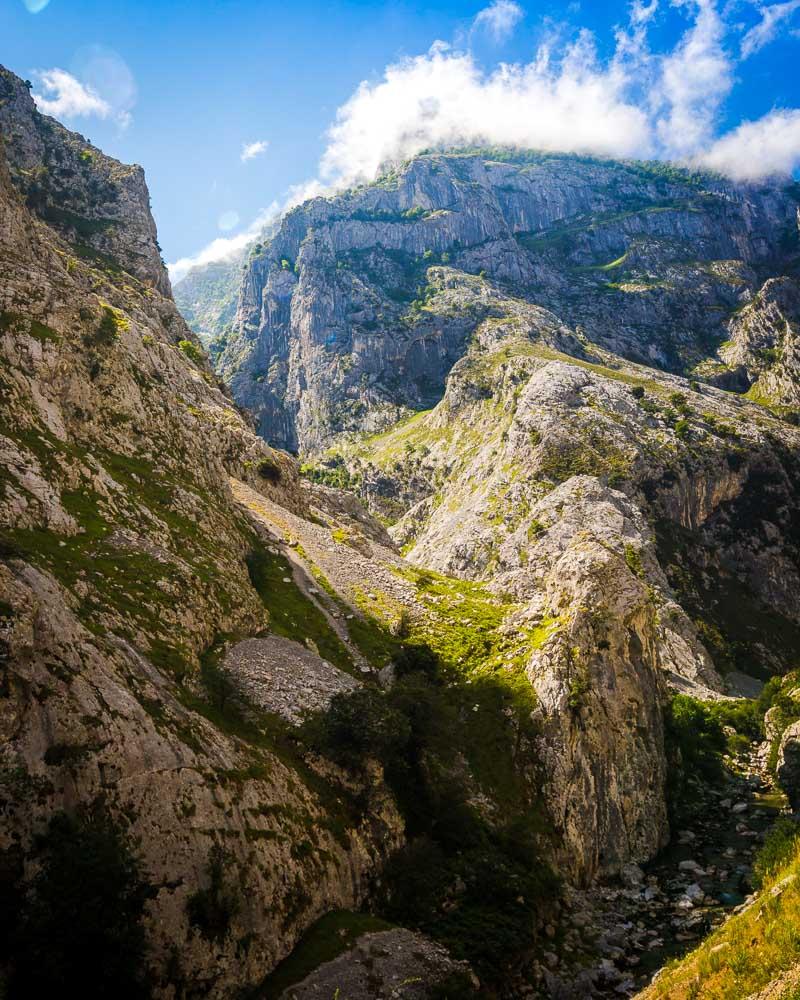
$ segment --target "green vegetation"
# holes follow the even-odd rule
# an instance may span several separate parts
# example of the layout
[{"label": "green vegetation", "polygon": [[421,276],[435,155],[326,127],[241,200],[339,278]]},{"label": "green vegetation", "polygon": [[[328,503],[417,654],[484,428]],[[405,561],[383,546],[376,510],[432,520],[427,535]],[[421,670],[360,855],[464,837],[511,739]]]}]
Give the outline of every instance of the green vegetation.
[{"label": "green vegetation", "polygon": [[191,361],[196,365],[202,367],[205,365],[206,358],[205,353],[197,344],[189,340],[183,339],[178,342],[178,349]]},{"label": "green vegetation", "polygon": [[306,638],[313,641],[322,657],[351,674],[357,672],[347,650],[323,613],[310,599],[305,596],[294,581],[290,564],[285,557],[270,552],[260,544],[254,548],[247,560],[251,582],[259,594],[270,615],[270,629],[276,634],[301,642]]},{"label": "green vegetation", "polygon": [[100,322],[93,330],[85,332],[82,338],[87,347],[110,347],[118,340],[122,332],[129,328],[130,322],[121,311],[109,305],[104,305]]},{"label": "green vegetation", "polygon": [[345,464],[344,458],[338,453],[329,454],[323,461],[316,464],[308,463],[301,465],[300,470],[302,476],[312,482],[344,490],[351,489],[355,484]]},{"label": "green vegetation", "polygon": [[[695,791],[697,779],[714,784],[722,778],[724,768],[723,755],[744,749],[753,742],[762,740],[764,735],[763,715],[774,699],[774,688],[767,685],[758,699],[742,699],[704,702],[685,695],[674,695],[665,712],[665,745],[669,766],[667,794],[669,806],[675,820],[690,815],[695,806]],[[726,736],[725,728],[736,730],[734,735]]]},{"label": "green vegetation", "polygon": [[756,890],[760,889],[784,867],[789,863],[798,852],[798,843],[800,836],[800,823],[796,819],[781,816],[770,830],[753,864],[753,885]]},{"label": "green vegetation", "polygon": [[624,550],[625,560],[628,567],[637,577],[644,578],[644,572],[641,555],[641,552],[632,545],[626,544]]},{"label": "green vegetation", "polygon": [[[469,663],[462,662],[473,641],[464,643],[442,642],[442,657],[424,643],[407,640],[400,643],[396,684],[388,691],[369,689],[336,696],[329,712],[310,718],[301,734],[310,747],[352,770],[361,771],[368,758],[379,760],[405,818],[410,845],[393,859],[385,875],[377,912],[386,919],[420,929],[445,943],[456,957],[468,958],[487,985],[501,982],[520,955],[529,952],[536,918],[544,901],[557,892],[557,883],[542,857],[542,839],[548,834],[543,809],[538,800],[538,783],[529,779],[537,729],[531,718],[536,702],[528,680],[511,670],[486,671],[486,647],[476,647]],[[490,821],[472,803],[479,792],[498,805]],[[434,576],[422,585],[441,591],[445,585]]]},{"label": "green vegetation", "polygon": [[61,336],[49,327],[37,320],[14,313],[0,311],[0,334],[7,332],[26,334],[43,344],[50,343],[57,343],[61,341]]},{"label": "green vegetation", "polygon": [[195,891],[187,900],[187,912],[190,924],[208,941],[220,944],[229,933],[231,921],[238,911],[240,904],[238,892],[225,883],[225,873],[230,864],[230,855],[218,844],[214,844],[211,849],[207,865],[209,885]]},{"label": "green vegetation", "polygon": [[689,814],[694,804],[693,782],[697,777],[709,782],[717,782],[722,777],[722,756],[727,746],[722,724],[710,705],[686,695],[674,695],[665,712],[665,746],[668,762],[667,796],[670,810],[675,821],[685,814]]},{"label": "green vegetation", "polygon": [[272,457],[268,457],[259,461],[256,470],[259,476],[266,481],[273,484],[279,483],[282,477],[280,464]]},{"label": "green vegetation", "polygon": [[[13,877],[3,888],[3,934],[0,943],[4,959],[11,962],[7,993],[8,999],[67,995],[99,1000],[112,996],[128,1000],[143,1000],[152,994],[146,971],[145,935],[142,920],[146,901],[153,892],[144,880],[129,839],[101,808],[94,808],[72,815],[60,812],[51,818],[47,831],[35,847],[40,868],[26,883]],[[18,907],[15,913],[8,906],[13,899]]]},{"label": "green vegetation", "polygon": [[403,749],[410,737],[410,729],[407,721],[376,689],[364,688],[347,694],[341,693],[334,696],[328,709],[310,718],[304,726],[303,737],[309,746],[345,767],[355,769],[369,759],[378,760],[385,764]]},{"label": "green vegetation", "polygon": [[[644,1000],[740,1000],[753,996],[800,961],[800,852],[788,824],[776,828],[774,840],[770,838],[756,861],[756,867],[763,879],[763,888],[756,902],[742,912],[734,915],[684,959],[671,963],[657,980],[643,995]],[[787,992],[780,992],[780,997],[793,998],[797,995],[797,987]]]}]

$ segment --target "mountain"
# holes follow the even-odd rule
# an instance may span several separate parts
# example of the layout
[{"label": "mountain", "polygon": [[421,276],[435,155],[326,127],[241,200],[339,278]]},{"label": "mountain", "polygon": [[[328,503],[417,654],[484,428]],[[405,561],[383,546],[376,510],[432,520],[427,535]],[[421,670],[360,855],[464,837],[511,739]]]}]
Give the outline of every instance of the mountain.
[{"label": "mountain", "polygon": [[175,284],[173,290],[175,302],[188,325],[206,346],[211,344],[226,333],[235,318],[239,285],[247,253],[240,253],[230,259],[192,268],[183,279]]},{"label": "mountain", "polygon": [[[122,165],[37,111],[26,84],[0,69],[0,732],[0,991],[11,999],[71,990],[84,996],[296,998],[346,992],[349,999],[617,995],[636,986],[734,905],[674,875],[662,847],[696,842],[716,858],[728,838],[762,836],[742,819],[756,793],[755,744],[768,729],[763,781],[797,799],[798,718],[793,679],[774,680],[797,663],[800,554],[796,409],[797,198],[792,184],[745,188],[668,167],[494,151],[424,155],[361,190],[300,205],[249,255],[217,374],[171,297],[141,168]],[[210,315],[213,296],[195,273],[194,307]],[[753,858],[740,851],[743,881]]]},{"label": "mountain", "polygon": [[[302,513],[310,509],[293,461],[260,441],[216,382],[202,350],[175,308],[160,257],[141,168],[121,165],[36,110],[26,85],[4,69],[0,74],[0,352],[0,732],[0,849],[4,927],[0,975],[9,996],[39,995],[66,981],[87,996],[108,995],[107,989],[221,997],[260,981],[318,916],[330,908],[357,907],[378,864],[402,839],[402,823],[381,782],[350,778],[346,792],[324,764],[308,764],[287,740],[280,716],[246,715],[235,706],[228,678],[217,665],[222,641],[262,636],[276,613],[297,622],[291,639],[279,640],[285,671],[322,666],[315,644],[343,667],[325,666],[341,684],[358,671],[321,609],[289,581],[282,540],[251,523],[231,492],[230,477]],[[133,877],[134,857],[146,890],[143,897],[125,888]],[[370,802],[368,817],[350,806],[359,794]],[[138,915],[147,946],[135,942]],[[275,580],[283,595],[275,609]]]},{"label": "mountain", "polygon": [[[627,163],[499,150],[425,154],[359,190],[309,202],[287,214],[274,238],[250,260],[240,289],[238,317],[216,366],[237,401],[255,415],[262,438],[302,455],[307,479],[356,492],[419,572],[468,580],[511,602],[500,632],[518,640],[525,675],[536,696],[546,809],[556,833],[558,866],[578,883],[654,856],[668,840],[673,754],[669,705],[676,692],[705,700],[752,692],[793,665],[800,647],[797,422],[798,186],[788,181],[746,186],[660,164]],[[373,583],[378,613],[388,622],[403,619],[395,597]]]},{"label": "mountain", "polygon": [[[491,293],[499,292],[549,310],[576,334],[627,359],[726,387],[749,389],[784,404],[780,374],[767,375],[783,356],[784,344],[769,340],[734,350],[726,341],[753,340],[752,324],[736,318],[752,302],[755,314],[765,307],[758,295],[765,283],[796,272],[798,185],[743,186],[659,164],[623,163],[562,156],[499,152],[422,155],[367,186],[327,199],[317,198],[288,213],[274,238],[250,262],[242,284],[238,320],[217,366],[239,403],[254,412],[261,435],[278,446],[306,453],[325,447],[337,434],[383,430],[404,414],[428,408],[441,399],[446,374],[464,354],[475,324],[489,314]],[[433,272],[455,283],[444,307],[430,306],[438,286],[430,280]],[[789,322],[798,321],[790,294],[783,302]],[[464,283],[464,274],[481,280]]]}]

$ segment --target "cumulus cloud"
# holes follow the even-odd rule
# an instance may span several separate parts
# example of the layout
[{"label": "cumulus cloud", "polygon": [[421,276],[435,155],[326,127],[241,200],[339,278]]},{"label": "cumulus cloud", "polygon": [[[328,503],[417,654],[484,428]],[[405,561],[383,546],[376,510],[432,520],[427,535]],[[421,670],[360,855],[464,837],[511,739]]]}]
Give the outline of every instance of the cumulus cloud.
[{"label": "cumulus cloud", "polygon": [[32,75],[38,86],[33,95],[38,107],[44,113],[65,120],[84,117],[114,120],[120,128],[126,128],[131,122],[131,110],[136,103],[137,89],[133,75],[124,60],[114,51],[98,45],[83,47],[76,55],[73,73],[58,67],[35,71]]},{"label": "cumulus cloud", "polygon": [[[288,191],[284,211],[304,200],[375,179],[383,168],[430,148],[472,145],[499,145],[627,158],[660,158],[709,167],[741,180],[755,180],[777,174],[789,174],[800,165],[800,111],[775,109],[758,121],[744,123],[720,136],[720,120],[740,68],[740,30],[728,20],[732,5],[720,0],[632,0],[627,22],[615,30],[615,47],[610,56],[601,59],[593,33],[581,29],[564,44],[555,34],[541,45],[530,62],[483,68],[471,52],[436,41],[427,53],[389,64],[380,79],[362,82],[341,108],[328,131],[316,179]],[[652,48],[650,31],[662,16],[677,14],[685,19],[684,29],[671,49],[658,51]],[[477,16],[496,9],[501,0]]]},{"label": "cumulus cloud", "polygon": [[800,109],[776,110],[756,121],[743,123],[714,143],[708,152],[698,157],[697,162],[701,165],[718,171],[736,180],[743,181],[758,180],[769,174],[788,175],[800,165]]},{"label": "cumulus cloud", "polygon": [[60,118],[89,117],[110,118],[113,113],[111,105],[97,94],[92,88],[83,84],[68,72],[59,68],[38,71],[34,74],[40,89],[32,94],[39,110],[45,114]]},{"label": "cumulus cloud", "polygon": [[[726,27],[716,7],[715,0],[697,0],[695,22],[679,41],[674,51],[662,58],[661,75],[651,95],[654,106],[665,105],[667,111],[658,118],[656,127],[663,155],[683,159],[708,142],[714,131],[722,104],[732,88],[734,79],[733,64],[723,45]],[[678,0],[678,6],[689,6],[690,0]]]},{"label": "cumulus cloud", "polygon": [[243,144],[240,156],[240,159],[243,163],[253,159],[266,152],[269,144],[266,140],[258,140],[253,142]]},{"label": "cumulus cloud", "polygon": [[512,0],[495,0],[490,5],[479,12],[473,20],[473,31],[485,30],[492,40],[498,44],[508,39],[524,16],[522,8]]},{"label": "cumulus cloud", "polygon": [[777,3],[766,6],[761,4],[757,4],[761,18],[759,22],[744,35],[741,44],[741,55],[744,60],[759,51],[776,38],[781,24],[789,19],[800,7],[800,0],[788,0],[788,2]]},{"label": "cumulus cloud", "polygon": [[411,156],[425,147],[474,143],[507,144],[535,148],[631,156],[651,151],[645,111],[626,100],[619,75],[600,66],[590,37],[583,33],[558,62],[544,49],[530,65],[503,65],[485,75],[469,53],[453,52],[439,42],[426,54],[387,67],[384,79],[375,85],[363,83],[341,109],[328,135],[329,143],[321,162],[321,179],[337,186],[373,179],[383,163]]}]

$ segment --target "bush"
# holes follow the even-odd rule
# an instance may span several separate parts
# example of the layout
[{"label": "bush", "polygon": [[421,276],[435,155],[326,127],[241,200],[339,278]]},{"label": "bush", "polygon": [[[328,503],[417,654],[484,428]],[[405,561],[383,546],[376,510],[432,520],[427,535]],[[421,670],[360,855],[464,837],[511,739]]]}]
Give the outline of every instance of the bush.
[{"label": "bush", "polygon": [[236,892],[226,887],[224,876],[226,866],[229,862],[229,856],[220,845],[214,844],[209,854],[208,865],[209,886],[198,890],[187,899],[187,912],[190,923],[208,941],[219,943],[223,941],[229,932],[231,922],[239,908],[239,901]]},{"label": "bush", "polygon": [[129,323],[121,312],[110,306],[105,306],[98,326],[91,332],[84,334],[83,339],[86,346],[103,347],[110,347],[118,340],[121,332],[129,327]]},{"label": "bush", "polygon": [[257,468],[258,475],[263,479],[269,483],[276,484],[281,481],[281,472],[280,465],[272,458],[264,458],[258,463]]},{"label": "bush", "polygon": [[178,342],[178,347],[183,354],[191,361],[198,366],[203,366],[205,361],[205,354],[202,349],[191,340],[183,339]]},{"label": "bush", "polygon": [[410,735],[409,723],[402,715],[390,707],[386,698],[381,692],[368,688],[363,688],[354,691],[335,695],[327,711],[308,718],[301,731],[301,736],[312,748],[347,768],[358,769],[370,758],[385,764],[406,745]]},{"label": "bush", "polygon": [[439,660],[435,653],[427,645],[407,643],[403,646],[395,660],[395,673],[398,678],[406,677],[415,673],[419,673],[433,680],[437,677],[439,669]]},{"label": "bush", "polygon": [[687,789],[690,778],[698,777],[708,781],[718,781],[722,774],[722,755],[728,746],[720,719],[715,716],[713,708],[687,695],[675,695],[667,708],[665,714],[665,746],[668,762],[667,797],[673,821],[686,812],[690,805]]},{"label": "bush", "polygon": [[[444,943],[456,958],[468,959],[488,988],[507,982],[512,968],[533,948],[537,913],[557,891],[556,878],[541,857],[540,839],[548,826],[535,793],[520,775],[529,767],[536,728],[531,715],[536,702],[526,678],[469,675],[446,668],[426,646],[407,645],[400,651],[397,683],[386,693],[367,688],[335,697],[328,712],[315,715],[305,725],[303,735],[319,750],[352,767],[366,755],[379,758],[404,819],[408,845],[390,861],[381,880],[376,904],[382,917],[419,930]],[[490,824],[473,805],[474,794],[484,789],[498,805]]]},{"label": "bush", "polygon": [[59,812],[51,820],[46,835],[39,841],[41,868],[29,884],[12,949],[13,964],[8,999],[53,996],[79,996],[85,1000],[100,1000],[111,996],[125,1000],[139,1000],[152,994],[146,968],[146,948],[142,918],[146,901],[153,893],[141,876],[139,863],[126,837],[99,808],[74,816]]}]

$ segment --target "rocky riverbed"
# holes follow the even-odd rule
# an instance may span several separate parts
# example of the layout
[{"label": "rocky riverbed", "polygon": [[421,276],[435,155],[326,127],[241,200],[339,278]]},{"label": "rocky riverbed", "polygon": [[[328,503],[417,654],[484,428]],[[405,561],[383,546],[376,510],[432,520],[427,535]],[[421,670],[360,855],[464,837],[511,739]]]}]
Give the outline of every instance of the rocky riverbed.
[{"label": "rocky riverbed", "polygon": [[774,820],[786,806],[785,798],[776,790],[765,765],[767,744],[726,759],[725,783],[718,787],[696,784],[693,812],[678,825],[668,848],[648,866],[627,865],[618,879],[596,883],[587,890],[568,892],[563,928],[548,927],[554,947],[543,954],[533,970],[539,985],[520,991],[521,996],[545,995],[565,1000],[631,996],[648,984],[667,961],[688,951],[750,898],[753,860]]}]

